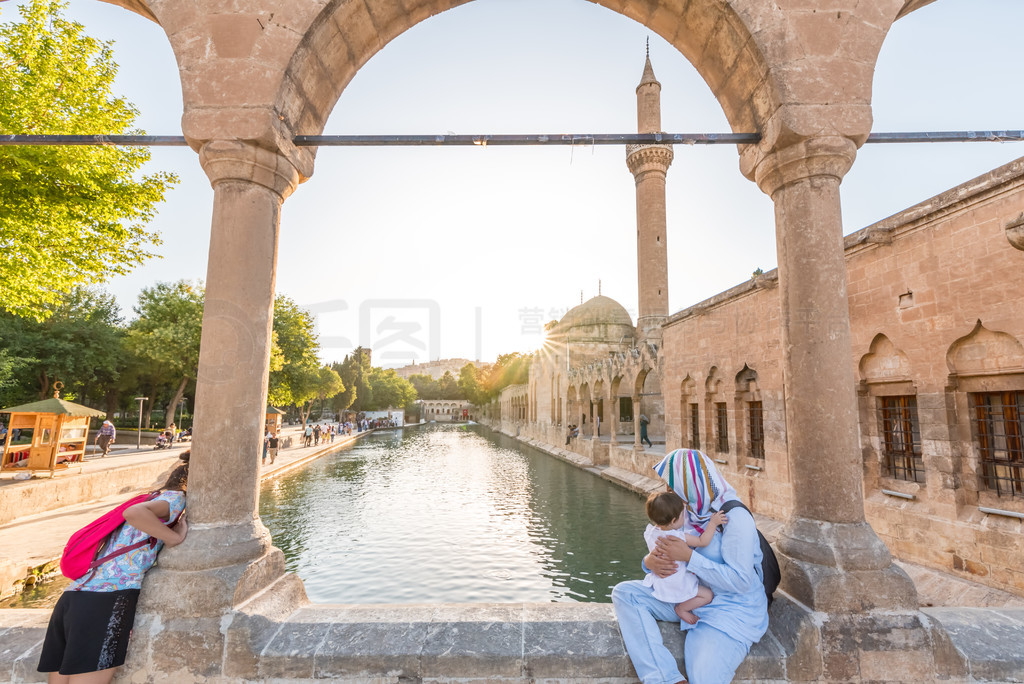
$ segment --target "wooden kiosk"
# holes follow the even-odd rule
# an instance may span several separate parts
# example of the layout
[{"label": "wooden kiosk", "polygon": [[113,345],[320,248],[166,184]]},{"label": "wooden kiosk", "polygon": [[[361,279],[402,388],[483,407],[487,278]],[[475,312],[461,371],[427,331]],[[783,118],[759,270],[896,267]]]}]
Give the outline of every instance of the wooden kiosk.
[{"label": "wooden kiosk", "polygon": [[90,417],[105,417],[105,412],[60,399],[56,390],[53,398],[24,405],[0,409],[0,414],[9,414],[8,431],[2,445],[3,449],[0,473],[49,471],[51,478],[57,471],[65,471],[82,462],[88,440]]},{"label": "wooden kiosk", "polygon": [[282,424],[282,417],[286,412],[280,409],[268,405],[266,413],[265,427],[264,434],[268,432],[276,435],[280,435]]}]

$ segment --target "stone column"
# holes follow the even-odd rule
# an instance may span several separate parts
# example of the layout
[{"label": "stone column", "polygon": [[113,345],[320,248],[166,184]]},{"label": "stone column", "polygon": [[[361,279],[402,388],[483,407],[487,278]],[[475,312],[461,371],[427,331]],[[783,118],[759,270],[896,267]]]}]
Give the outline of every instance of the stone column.
[{"label": "stone column", "polygon": [[187,500],[189,534],[183,545],[162,551],[159,565],[147,575],[136,627],[148,636],[139,647],[158,672],[218,670],[224,651],[224,617],[245,601],[276,582],[273,592],[285,604],[303,602],[305,597],[300,580],[285,573],[283,553],[271,545],[270,535],[258,518],[259,457],[267,394],[280,212],[283,200],[296,188],[300,174],[280,154],[242,141],[216,141],[203,144],[199,158],[215,189],[195,411],[195,422]]},{"label": "stone column", "polygon": [[862,471],[846,280],[839,187],[857,152],[854,142],[842,137],[809,138],[768,154],[756,165],[755,178],[760,188],[772,198],[775,208],[782,321],[783,360],[787,437],[794,509],[778,543],[783,567],[783,588],[813,610],[838,613],[857,612],[874,608],[917,609],[915,587],[903,571],[891,563],[889,551],[865,520],[862,487]]},{"label": "stone column", "polygon": [[639,393],[634,393],[632,397],[634,430],[634,450],[639,451],[643,451],[643,447],[640,436],[640,422],[639,418],[640,414],[640,398]]},{"label": "stone column", "polygon": [[617,433],[619,426],[619,413],[618,398],[615,394],[612,383],[610,383],[607,396],[609,432],[611,448],[615,448],[618,444]]}]

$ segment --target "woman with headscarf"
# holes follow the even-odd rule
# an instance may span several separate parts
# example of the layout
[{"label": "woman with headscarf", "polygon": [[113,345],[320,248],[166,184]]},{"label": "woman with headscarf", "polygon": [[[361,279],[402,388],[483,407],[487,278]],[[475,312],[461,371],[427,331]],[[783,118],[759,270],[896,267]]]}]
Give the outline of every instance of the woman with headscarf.
[{"label": "woman with headscarf", "polygon": [[[728,684],[752,645],[762,637],[768,626],[767,601],[761,576],[762,555],[754,520],[747,510],[738,507],[729,511],[729,522],[707,547],[692,550],[679,538],[660,539],[656,550],[644,558],[645,567],[658,576],[667,577],[676,571],[676,561],[687,561],[687,568],[715,593],[711,604],[694,610],[699,622],[692,626],[681,622],[672,605],[654,598],[652,589],[639,580],[620,583],[613,589],[612,600],[626,648],[639,678],[645,684],[674,684],[687,681],[680,672],[678,664],[663,642],[657,621],[676,622],[687,632],[684,648],[684,662],[688,680],[693,684]],[[726,501],[739,499],[735,491],[721,476],[711,459],[698,450],[677,449],[666,456],[653,470],[685,501],[688,520],[699,533]]]}]

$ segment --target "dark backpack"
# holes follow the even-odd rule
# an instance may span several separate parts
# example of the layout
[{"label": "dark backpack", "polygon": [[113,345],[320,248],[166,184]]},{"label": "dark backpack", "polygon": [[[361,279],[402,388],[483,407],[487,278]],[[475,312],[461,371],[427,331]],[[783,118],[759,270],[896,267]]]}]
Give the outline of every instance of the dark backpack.
[{"label": "dark backpack", "polygon": [[[781,573],[778,561],[770,544],[761,532],[757,530],[761,550],[763,556],[761,564],[764,588],[769,607],[772,605],[774,591],[778,588],[781,578]],[[724,503],[720,509],[724,514],[735,508],[742,508],[753,516],[749,509],[741,501],[731,500]]]}]

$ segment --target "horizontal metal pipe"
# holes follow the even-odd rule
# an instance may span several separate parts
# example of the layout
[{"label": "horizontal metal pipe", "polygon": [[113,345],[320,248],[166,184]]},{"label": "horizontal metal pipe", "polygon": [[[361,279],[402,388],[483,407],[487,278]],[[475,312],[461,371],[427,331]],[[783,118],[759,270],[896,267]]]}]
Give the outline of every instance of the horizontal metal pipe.
[{"label": "horizontal metal pipe", "polygon": [[0,135],[0,145],[5,146],[23,145],[36,146],[79,146],[83,145],[92,146],[184,146],[188,144],[183,136],[120,135],[6,135]]},{"label": "horizontal metal pipe", "polygon": [[685,134],[650,133],[646,134],[533,134],[511,135],[404,135],[378,136],[372,135],[334,136],[330,135],[312,136],[297,136],[292,140],[298,146],[353,146],[396,145],[419,146],[448,145],[464,146],[473,145],[481,146],[496,145],[584,145],[667,144],[750,144],[760,142],[760,134]]},{"label": "horizontal metal pipe", "polygon": [[[569,134],[455,135],[333,135],[295,136],[292,144],[303,147],[357,146],[476,146],[595,145],[663,144],[705,145],[722,144],[736,145],[758,143],[761,135],[755,133],[687,134],[651,133],[647,134]],[[0,135],[0,146],[28,145],[32,146],[55,145],[177,146],[186,146],[185,136],[117,135]],[[870,134],[866,143],[985,142],[1024,142],[1024,130],[1004,130],[998,131],[884,132]]]}]

